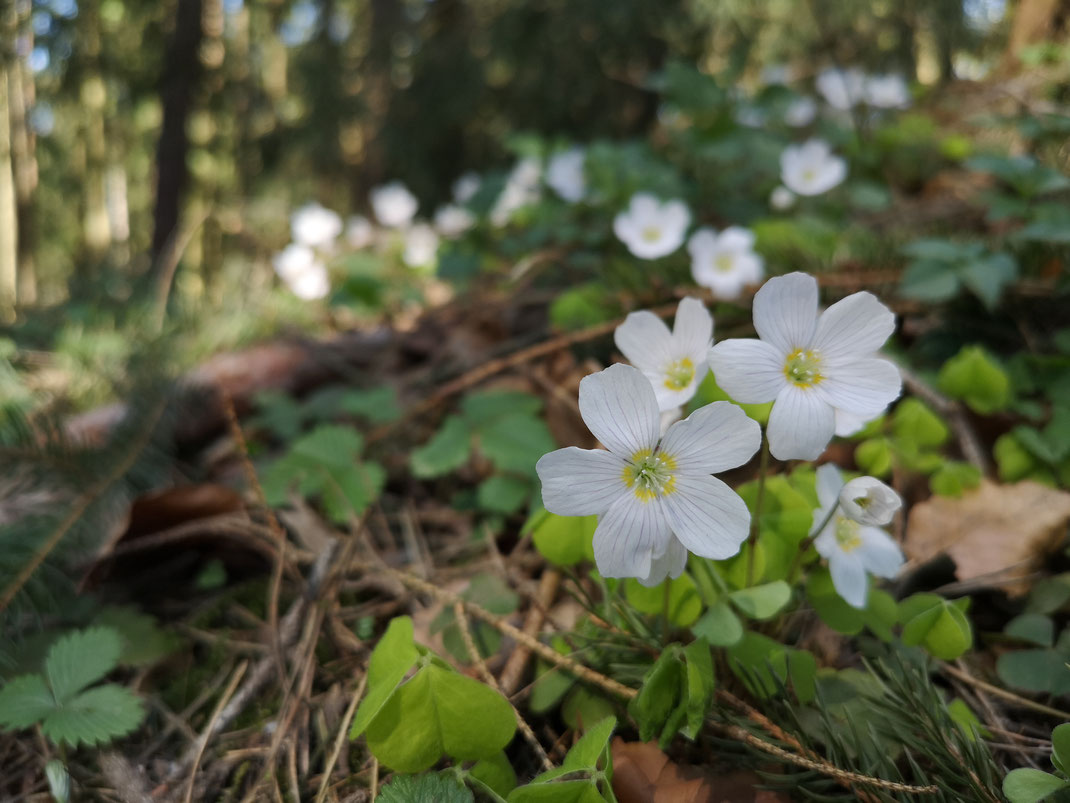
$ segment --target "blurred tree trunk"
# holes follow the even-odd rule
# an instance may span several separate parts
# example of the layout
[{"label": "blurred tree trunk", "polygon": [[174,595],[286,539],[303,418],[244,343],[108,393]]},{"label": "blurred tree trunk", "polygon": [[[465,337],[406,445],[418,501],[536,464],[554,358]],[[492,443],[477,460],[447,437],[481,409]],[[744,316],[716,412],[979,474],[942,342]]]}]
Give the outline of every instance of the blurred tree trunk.
[{"label": "blurred tree trunk", "polygon": [[11,321],[14,316],[14,307],[17,295],[17,236],[16,205],[11,146],[8,79],[10,59],[5,45],[3,57],[0,61],[0,321]]},{"label": "blurred tree trunk", "polygon": [[[38,182],[38,166],[36,156],[36,137],[29,124],[28,111],[35,103],[35,89],[34,76],[23,58],[15,58],[9,76],[12,159],[16,199],[18,280],[17,293],[19,305],[33,304],[37,297],[35,254],[36,247],[35,192]],[[26,3],[26,19],[22,21],[22,33],[25,43],[25,53],[33,49],[33,30],[28,21],[31,5]]]},{"label": "blurred tree trunk", "polygon": [[1002,68],[1012,70],[1021,65],[1019,54],[1023,48],[1046,41],[1065,41],[1070,33],[1070,0],[1018,0],[1011,9],[1012,20],[1008,42],[1004,55]]},{"label": "blurred tree trunk", "polygon": [[203,0],[178,0],[172,37],[166,54],[160,90],[163,116],[156,161],[157,176],[152,249],[154,280],[161,280],[160,272],[169,272],[165,259],[161,259],[178,225],[183,195],[189,179],[187,160],[189,146],[187,124],[195,89],[201,74],[200,48],[203,37]]},{"label": "blurred tree trunk", "polygon": [[99,262],[106,254],[111,242],[111,230],[107,207],[106,182],[107,160],[107,140],[105,132],[105,115],[107,100],[107,87],[100,67],[101,37],[99,0],[90,0],[79,5],[81,17],[84,21],[82,31],[85,61],[81,78],[80,99],[84,117],[83,139],[85,148],[84,201],[83,225],[87,264],[91,274],[95,273]]}]

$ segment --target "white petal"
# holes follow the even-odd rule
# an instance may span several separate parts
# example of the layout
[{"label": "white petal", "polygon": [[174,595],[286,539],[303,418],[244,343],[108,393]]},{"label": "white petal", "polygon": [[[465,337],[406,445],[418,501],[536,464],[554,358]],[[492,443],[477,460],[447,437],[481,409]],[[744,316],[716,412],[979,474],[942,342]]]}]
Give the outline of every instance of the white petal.
[{"label": "white petal", "polygon": [[669,409],[663,409],[660,415],[660,428],[662,436],[667,432],[671,425],[680,420],[683,414],[683,407],[676,407]]},{"label": "white petal", "polygon": [[662,498],[673,532],[686,548],[699,556],[719,560],[736,555],[748,535],[750,524],[750,513],[742,499],[724,483],[714,477],[677,474],[674,491]]},{"label": "white petal", "polygon": [[706,375],[707,368],[704,362],[696,365],[695,375],[690,383],[685,387],[679,390],[671,389],[665,386],[665,375],[660,372],[656,374],[650,373],[645,374],[653,386],[660,412],[665,412],[682,406],[689,402],[696,393],[698,385]]},{"label": "white petal", "polygon": [[[838,467],[830,463],[826,463],[816,469],[816,490],[819,502],[824,510],[822,517],[828,513],[828,507],[838,500],[840,493],[844,486],[844,480]],[[822,519],[815,516],[815,527]]]},{"label": "white petal", "polygon": [[688,241],[687,248],[688,252],[693,258],[697,258],[707,255],[717,248],[717,235],[716,231],[709,227],[703,227],[696,230],[692,235]]},{"label": "white petal", "polygon": [[772,455],[780,460],[798,459],[813,460],[820,456],[833,436],[834,428],[834,409],[813,389],[807,390],[788,384],[778,395],[770,415],[767,430],[767,437]]},{"label": "white petal", "polygon": [[689,358],[697,369],[704,361],[713,336],[714,321],[712,316],[701,301],[687,296],[680,301],[677,309],[672,336],[673,348],[673,358],[678,359],[684,357]]},{"label": "white petal", "polygon": [[729,339],[716,344],[709,351],[708,360],[717,384],[734,400],[741,403],[763,403],[774,400],[787,383],[784,369],[786,355],[769,343],[755,339]]},{"label": "white petal", "polygon": [[822,313],[818,321],[812,347],[821,354],[824,359],[837,361],[870,356],[882,346],[895,329],[895,314],[869,292],[857,292],[833,304]]},{"label": "white petal", "polygon": [[875,417],[900,395],[902,387],[901,378],[897,367],[889,361],[877,358],[867,358],[848,363],[829,366],[825,377],[815,388],[816,392],[832,406],[868,420]]},{"label": "white petal", "polygon": [[614,338],[617,347],[631,363],[642,371],[659,372],[673,359],[672,343],[673,335],[663,321],[651,312],[644,310],[630,313],[623,323],[616,328]]},{"label": "white petal", "polygon": [[600,518],[593,539],[594,554],[598,571],[605,577],[626,577],[645,578],[650,576],[654,555],[663,555],[667,552],[671,535],[669,524],[664,510],[658,500],[643,502],[633,494],[629,493],[618,499]]},{"label": "white petal", "polygon": [[874,527],[861,527],[859,533],[863,543],[857,548],[856,553],[862,563],[868,571],[875,575],[886,578],[894,578],[904,563],[904,557],[898,545],[884,530]]},{"label": "white petal", "polygon": [[835,409],[835,435],[839,437],[848,437],[857,433],[868,423],[868,419],[840,409]]},{"label": "white petal", "polygon": [[730,226],[723,230],[718,239],[718,246],[724,249],[744,252],[752,250],[755,240],[755,236],[753,232],[748,229],[737,226]]},{"label": "white petal", "polygon": [[670,535],[669,544],[664,554],[652,561],[649,576],[637,578],[643,586],[651,587],[658,585],[668,577],[675,579],[682,574],[687,564],[688,554],[686,549],[675,536]]},{"label": "white petal", "polygon": [[712,474],[743,465],[756,453],[761,443],[761,430],[757,422],[747,416],[738,406],[725,401],[717,401],[698,409],[686,419],[670,426],[658,450],[673,457],[679,472],[691,474]]},{"label": "white petal", "polygon": [[864,476],[850,481],[839,492],[839,501],[843,512],[850,518],[864,525],[879,526],[888,524],[902,505],[902,500],[894,490],[874,477]]},{"label": "white petal", "polygon": [[688,208],[684,202],[679,200],[670,200],[663,204],[660,211],[665,227],[684,232],[690,223],[691,216]]},{"label": "white petal", "polygon": [[817,323],[818,287],[816,279],[809,274],[795,272],[768,280],[755,295],[753,306],[753,319],[755,328],[762,340],[771,344],[785,355],[798,348],[808,348],[811,344]]},{"label": "white petal", "polygon": [[829,567],[834,586],[838,594],[851,606],[860,609],[865,608],[868,591],[868,578],[860,558],[853,554],[846,554],[840,553],[832,556],[829,560]]},{"label": "white petal", "polygon": [[626,458],[643,449],[654,449],[658,442],[660,416],[657,401],[649,380],[636,368],[621,364],[615,364],[600,372],[588,376],[581,380],[579,391],[579,406],[582,418],[596,438],[611,451]]},{"label": "white petal", "polygon": [[622,478],[622,473],[626,465],[621,458],[605,450],[586,450],[575,447],[569,447],[545,454],[537,463],[536,468],[541,482],[544,507],[551,512],[563,516],[584,516],[604,513],[621,494],[627,492],[627,487]]}]

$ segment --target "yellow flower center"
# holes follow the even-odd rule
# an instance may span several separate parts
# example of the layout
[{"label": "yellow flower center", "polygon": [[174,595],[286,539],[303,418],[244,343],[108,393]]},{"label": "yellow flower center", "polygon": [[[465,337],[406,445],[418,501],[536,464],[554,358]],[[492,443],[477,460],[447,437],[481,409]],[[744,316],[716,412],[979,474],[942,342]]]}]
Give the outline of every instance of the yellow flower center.
[{"label": "yellow flower center", "polygon": [[661,231],[659,227],[655,226],[646,226],[641,233],[641,239],[646,242],[655,242],[661,239]]},{"label": "yellow flower center", "polygon": [[691,383],[695,375],[695,369],[691,360],[687,358],[682,358],[671,363],[667,366],[664,372],[665,379],[664,386],[670,390],[677,391],[686,389]]},{"label": "yellow flower center", "polygon": [[816,177],[816,171],[813,169],[806,169],[802,171],[802,177],[805,182],[809,183],[814,181]]},{"label": "yellow flower center", "polygon": [[860,536],[860,524],[857,522],[842,516],[838,516],[836,521],[835,530],[835,534],[836,540],[842,551],[846,553],[852,552],[862,544],[862,540]]},{"label": "yellow flower center", "polygon": [[714,265],[715,269],[721,272],[728,272],[732,269],[734,262],[731,254],[720,254],[714,261]]},{"label": "yellow flower center", "polygon": [[627,487],[633,490],[637,498],[644,502],[648,502],[658,497],[670,494],[675,491],[675,478],[674,473],[676,466],[675,458],[661,452],[653,453],[648,448],[634,453],[622,471],[622,478]]},{"label": "yellow flower center", "polygon": [[820,371],[822,361],[819,355],[814,351],[802,349],[796,349],[787,356],[784,366],[784,372],[787,379],[799,387],[812,387],[820,383],[824,378]]}]

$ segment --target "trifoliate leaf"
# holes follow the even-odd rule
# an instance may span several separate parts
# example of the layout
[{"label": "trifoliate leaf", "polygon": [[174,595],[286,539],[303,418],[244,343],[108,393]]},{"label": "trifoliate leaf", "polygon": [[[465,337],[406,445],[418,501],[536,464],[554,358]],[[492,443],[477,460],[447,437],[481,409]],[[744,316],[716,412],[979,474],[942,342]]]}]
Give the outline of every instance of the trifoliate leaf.
[{"label": "trifoliate leaf", "polygon": [[961,497],[964,492],[978,486],[982,475],[980,470],[974,465],[959,461],[946,461],[930,476],[929,485],[934,494],[956,498]]},{"label": "trifoliate leaf", "polygon": [[737,643],[743,637],[744,629],[741,621],[726,602],[720,601],[711,606],[691,628],[692,634],[705,639],[714,646],[730,646]]},{"label": "trifoliate leaf", "polygon": [[421,775],[399,775],[381,789],[377,798],[380,803],[474,803],[474,794],[453,775],[441,773],[428,773]]},{"label": "trifoliate leaf", "polygon": [[469,457],[471,445],[471,431],[465,420],[459,416],[449,416],[444,421],[441,427],[425,445],[413,451],[410,458],[414,475],[420,478],[430,478],[444,475],[466,463]]},{"label": "trifoliate leaf", "polygon": [[950,437],[950,430],[943,420],[921,400],[911,397],[901,401],[896,407],[892,417],[893,432],[897,441],[904,444],[911,444],[917,448],[936,448],[943,445]]},{"label": "trifoliate leaf", "polygon": [[790,586],[781,579],[770,583],[734,591],[729,594],[729,598],[738,609],[753,619],[764,620],[773,617],[790,602],[792,591]]},{"label": "trifoliate leaf", "polygon": [[56,744],[65,743],[76,748],[79,744],[96,745],[129,733],[138,727],[144,715],[142,701],[128,690],[114,683],[92,688],[78,694],[46,715],[41,725],[43,734]]},{"label": "trifoliate leaf", "polygon": [[1067,668],[1070,658],[1066,651],[1056,649],[1036,649],[1008,652],[999,656],[996,667],[997,673],[1002,681],[1009,686],[1025,691],[1061,695],[1070,693],[1070,672]]},{"label": "trifoliate leaf", "polygon": [[36,674],[17,677],[7,682],[0,690],[0,726],[10,729],[21,729],[30,727],[42,721],[45,716],[55,708],[56,703],[43,678]]},{"label": "trifoliate leaf", "polygon": [[367,680],[367,693],[359,706],[350,730],[350,738],[355,739],[365,730],[419,658],[419,654],[414,643],[414,629],[411,617],[403,616],[392,620],[370,656]]},{"label": "trifoliate leaf", "polygon": [[396,420],[401,416],[401,410],[396,391],[392,388],[384,386],[365,390],[353,390],[345,392],[338,401],[338,409],[343,412],[363,418],[373,424],[386,423]]},{"label": "trifoliate leaf", "polygon": [[1052,757],[1052,761],[1055,767],[1065,775],[1070,767],[1070,723],[1065,723],[1056,727],[1052,733],[1052,744],[1053,750]]},{"label": "trifoliate leaf", "polygon": [[917,594],[900,603],[900,617],[903,622],[902,641],[908,646],[922,646],[934,657],[944,660],[953,660],[967,651],[972,644],[972,629],[968,619],[958,605],[933,594]]},{"label": "trifoliate leaf", "polygon": [[888,439],[883,437],[877,437],[865,440],[858,444],[854,454],[855,460],[859,467],[869,475],[880,478],[890,474],[892,467],[892,452],[891,445]]},{"label": "trifoliate leaf", "polygon": [[544,422],[528,413],[511,413],[495,419],[479,429],[479,447],[481,452],[502,471],[516,472],[534,475],[536,462],[545,454],[556,449],[557,445]]},{"label": "trifoliate leaf", "polygon": [[1011,400],[1010,380],[1005,372],[980,346],[966,346],[941,368],[938,381],[940,389],[951,397],[962,400],[973,410],[982,414],[990,414],[1005,409]]},{"label": "trifoliate leaf", "polygon": [[105,608],[93,620],[93,624],[113,628],[119,632],[123,642],[119,663],[124,666],[141,667],[153,664],[177,648],[179,641],[177,637],[161,628],[153,617],[129,607],[116,607]]},{"label": "trifoliate leaf", "polygon": [[100,680],[116,668],[122,649],[122,641],[117,630],[109,627],[95,627],[71,633],[58,639],[49,650],[45,663],[45,675],[57,703],[62,705],[87,686]]}]

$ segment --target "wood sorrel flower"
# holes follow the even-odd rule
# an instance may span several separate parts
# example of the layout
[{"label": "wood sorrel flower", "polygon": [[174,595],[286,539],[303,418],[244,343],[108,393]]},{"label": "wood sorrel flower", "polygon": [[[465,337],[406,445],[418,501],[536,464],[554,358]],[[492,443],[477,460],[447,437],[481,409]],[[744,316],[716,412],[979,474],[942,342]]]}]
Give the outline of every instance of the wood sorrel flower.
[{"label": "wood sorrel flower", "polygon": [[894,490],[874,477],[864,476],[848,481],[839,492],[839,500],[840,508],[847,517],[861,524],[880,526],[887,525],[902,505],[902,500]]},{"label": "wood sorrel flower", "polygon": [[755,236],[750,230],[732,225],[719,233],[708,227],[699,228],[690,238],[687,246],[692,259],[691,269],[693,278],[698,285],[711,289],[717,297],[727,299],[738,298],[746,284],[757,284],[764,275],[763,259],[754,250]]},{"label": "wood sorrel flower", "polygon": [[828,144],[822,140],[812,139],[800,145],[787,146],[780,156],[781,180],[784,186],[798,195],[811,196],[823,194],[843,182],[847,175],[847,164],[845,160],[833,154]]},{"label": "wood sorrel flower", "polygon": [[904,558],[897,544],[884,530],[874,526],[861,523],[840,510],[829,516],[830,512],[840,504],[844,483],[838,467],[826,463],[818,468],[816,490],[821,507],[815,511],[813,519],[816,527],[827,520],[825,526],[815,534],[814,547],[821,556],[827,559],[834,587],[839,595],[850,605],[856,608],[865,608],[868,591],[868,573],[885,578],[893,578],[902,566]]},{"label": "wood sorrel flower", "polygon": [[712,346],[708,358],[718,384],[738,403],[761,403],[774,401],[766,432],[771,453],[780,460],[818,458],[833,436],[837,411],[868,421],[882,412],[901,393],[901,378],[894,364],[874,356],[896,326],[893,313],[868,292],[856,293],[840,300],[818,315],[818,286],[813,276],[798,272],[771,279],[754,295],[753,321],[760,339],[729,339]]},{"label": "wood sorrel flower", "polygon": [[402,182],[395,181],[372,189],[370,193],[370,200],[375,217],[382,225],[393,228],[403,227],[410,224],[418,209],[418,202],[416,198]]},{"label": "wood sorrel flower", "polygon": [[714,323],[711,315],[698,299],[686,298],[679,303],[672,333],[660,318],[646,310],[630,313],[615,332],[615,343],[625,358],[645,375],[653,387],[660,412],[669,411],[686,403],[693,397],[708,368],[706,357],[712,339]]},{"label": "wood sorrel flower", "polygon": [[628,208],[615,217],[613,227],[615,234],[628,248],[633,255],[642,259],[656,259],[674,252],[682,245],[691,217],[688,207],[680,200],[661,202],[654,196],[648,193],[636,193],[631,199]]},{"label": "wood sorrel flower", "polygon": [[330,249],[343,230],[343,222],[338,214],[314,201],[297,209],[291,216],[291,227],[293,242],[318,249]]},{"label": "wood sorrel flower", "polygon": [[581,380],[578,403],[584,422],[607,450],[561,449],[543,456],[537,465],[545,509],[562,516],[599,515],[593,542],[597,570],[605,577],[635,577],[647,585],[655,585],[667,576],[678,577],[686,566],[687,550],[707,558],[724,559],[737,553],[749,530],[750,514],[743,500],[723,482],[709,475],[747,463],[760,444],[760,428],[738,407],[728,402],[715,402],[670,426],[664,437],[659,438],[659,413],[655,394],[648,379],[635,367],[617,364]]},{"label": "wood sorrel flower", "polygon": [[584,196],[587,190],[585,172],[586,151],[579,147],[574,147],[568,150],[555,154],[548,160],[545,179],[546,184],[563,200],[574,203],[579,202]]}]

